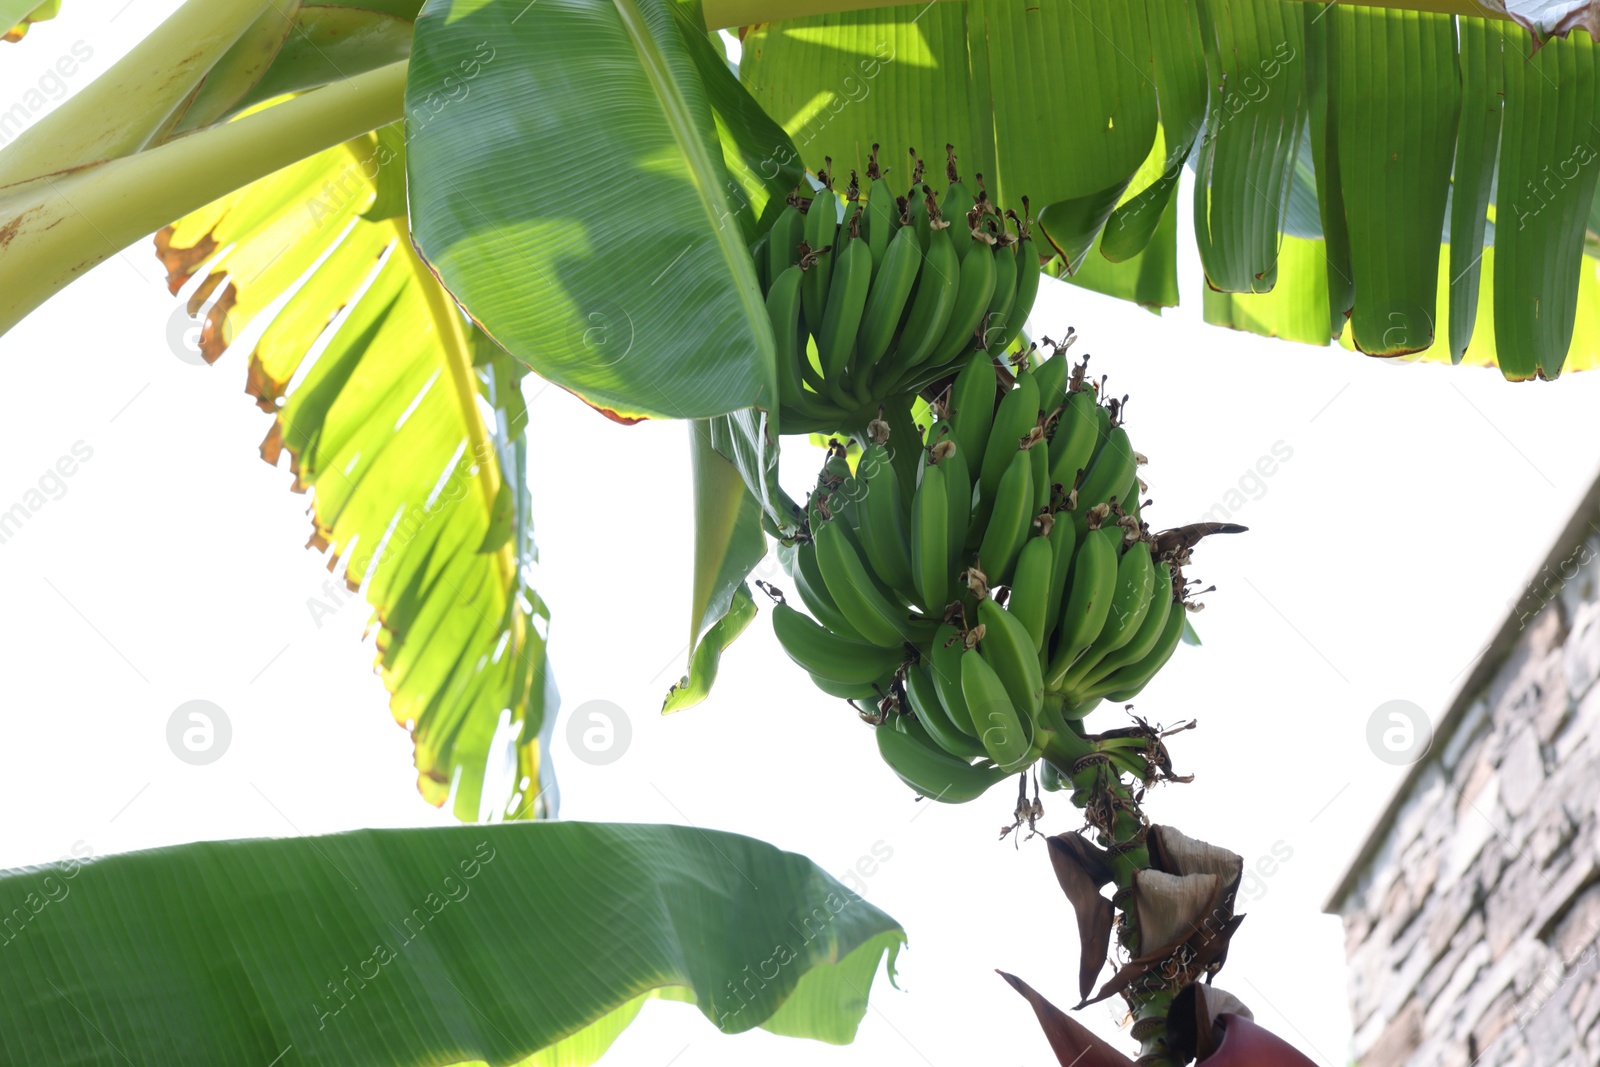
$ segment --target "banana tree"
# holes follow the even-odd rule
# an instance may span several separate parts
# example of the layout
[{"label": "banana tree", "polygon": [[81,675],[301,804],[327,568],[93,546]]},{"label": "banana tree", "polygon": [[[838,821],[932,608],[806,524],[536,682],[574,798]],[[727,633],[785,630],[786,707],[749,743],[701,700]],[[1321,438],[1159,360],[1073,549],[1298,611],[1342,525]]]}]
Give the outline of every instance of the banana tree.
[{"label": "banana tree", "polygon": [[[1184,163],[1193,165],[1209,320],[1321,344],[1338,335],[1362,350],[1491,363],[1517,378],[1588,365],[1600,307],[1587,238],[1595,172],[1577,157],[1593,87],[1591,42],[1537,12],[1524,23],[1395,9],[1335,8],[1277,0],[1148,0],[1137,18],[1119,4],[1046,5],[1022,12],[979,0],[817,14],[804,3],[745,28],[737,76],[708,30],[748,20],[737,4],[648,3],[628,10],[435,3],[285,6],[235,0],[187,5],[122,62],[0,152],[7,253],[0,261],[0,328],[10,324],[85,269],[153,230],[170,278],[207,322],[202,351],[209,360],[286,290],[296,294],[254,357],[251,392],[278,417],[264,454],[288,452],[316,497],[316,543],[344,559],[353,544],[388,549],[388,572],[358,551],[343,573],[377,608],[397,721],[412,724],[421,790],[438,803],[459,771],[459,814],[518,802],[477,795],[486,744],[502,707],[521,725],[521,780],[537,782],[537,738],[549,693],[542,658],[543,609],[522,578],[532,558],[530,511],[515,470],[520,365],[576,393],[609,417],[711,419],[702,437],[744,477],[751,499],[711,461],[699,463],[701,514],[740,518],[701,523],[690,667],[667,707],[691,704],[711,684],[716,656],[754,612],[742,576],[765,549],[758,531],[793,532],[796,509],[777,491],[774,345],[745,245],[770,224],[807,169],[866,170],[868,145],[891,135],[907,147],[961,143],[966,170],[986,174],[999,202],[1032,196],[1040,240],[1063,279],[1158,306],[1176,302],[1176,192]],[[371,395],[407,402],[433,381],[423,403],[452,411],[449,433],[417,419],[415,455],[361,439]],[[294,379],[327,318],[359,295],[358,312],[338,317],[336,367]],[[471,504],[426,523],[433,481],[458,462]],[[477,566],[436,579],[444,547],[471,541]],[[362,360],[379,333],[412,349],[412,361]],[[1370,77],[1377,47],[1425,79]],[[382,284],[366,289],[361,256],[383,252]],[[598,106],[581,92],[604,72],[614,89]],[[385,539],[391,520],[422,527],[420,538]],[[474,664],[505,639],[489,678]],[[1472,240],[1440,244],[1448,220]],[[492,588],[482,616],[467,601]]]},{"label": "banana tree", "polygon": [[[804,515],[777,487],[776,442],[783,430],[777,343],[749,247],[820,174],[868,173],[873,143],[913,149],[955,143],[1003,204],[1031,197],[1051,274],[1158,308],[1177,302],[1175,192],[1192,166],[1207,321],[1319,344],[1337,339],[1363,352],[1497,364],[1508,378],[1549,377],[1593,362],[1599,305],[1589,237],[1596,178],[1586,137],[1596,96],[1586,6],[1558,5],[1520,22],[1455,13],[1258,0],[1014,5],[975,0],[865,10],[836,0],[782,7],[646,0],[618,5],[386,0],[355,5],[191,0],[122,62],[0,152],[0,331],[81,273],[152,232],[172,286],[204,322],[202,353],[214,360],[256,318],[265,318],[247,386],[273,420],[262,453],[289,456],[301,488],[314,489],[315,537],[377,611],[382,669],[396,718],[412,732],[421,792],[470,820],[486,809],[536,815],[554,695],[543,653],[548,615],[527,580],[534,557],[519,387],[525,367],[578,395],[608,419],[694,419],[697,541],[689,668],[666,707],[691,705],[713,684],[718,658],[755,612],[745,579],[772,537],[793,539]],[[482,797],[483,768],[501,713],[519,726],[515,795]],[[711,31],[741,26],[737,71]],[[19,27],[53,12],[23,4],[0,20]]]}]

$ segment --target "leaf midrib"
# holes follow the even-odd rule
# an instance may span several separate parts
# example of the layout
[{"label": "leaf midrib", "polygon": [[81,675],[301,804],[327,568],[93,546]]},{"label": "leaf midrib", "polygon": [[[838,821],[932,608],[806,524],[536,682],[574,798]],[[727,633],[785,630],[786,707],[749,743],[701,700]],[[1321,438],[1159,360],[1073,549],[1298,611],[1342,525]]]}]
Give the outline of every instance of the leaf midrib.
[{"label": "leaf midrib", "polygon": [[712,202],[711,190],[721,188],[715,179],[717,172],[696,127],[688,105],[634,0],[611,0],[623,27],[639,58],[643,70],[655,93],[671,134],[688,162],[697,194],[720,251],[735,279],[740,305],[758,343],[763,365],[763,395],[769,399],[776,395],[776,356],[764,303],[757,298],[758,286],[747,248],[735,242],[722,220],[726,214]]},{"label": "leaf midrib", "polygon": [[[479,475],[472,480],[484,509],[487,529],[494,522],[494,506],[501,484],[498,450],[493,447],[477,403],[477,388],[466,334],[453,302],[419,256],[412,241],[407,215],[389,220],[399,244],[398,252],[405,256],[437,330],[442,359],[448,374],[467,438],[469,461],[479,467]],[[513,556],[514,539],[494,551],[498,574],[508,598],[512,595],[517,564]],[[520,633],[513,633],[513,643],[520,647]]]}]

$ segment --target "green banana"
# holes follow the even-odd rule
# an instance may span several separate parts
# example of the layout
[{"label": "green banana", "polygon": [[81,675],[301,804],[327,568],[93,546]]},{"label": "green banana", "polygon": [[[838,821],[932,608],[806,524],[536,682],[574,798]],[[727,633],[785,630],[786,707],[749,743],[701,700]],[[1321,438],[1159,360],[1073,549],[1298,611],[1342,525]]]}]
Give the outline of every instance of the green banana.
[{"label": "green banana", "polygon": [[1021,441],[1038,422],[1039,387],[1031,371],[1024,370],[1017,374],[1015,387],[1003,397],[995,411],[979,480],[982,498],[994,499],[1000,481]]},{"label": "green banana", "polygon": [[1109,675],[1088,694],[1088,698],[1105,699],[1122,702],[1133,699],[1165,664],[1170,659],[1181,639],[1187,611],[1182,604],[1174,603],[1169,613],[1160,637],[1149,654],[1140,661],[1123,667]]},{"label": "green banana", "polygon": [[860,210],[851,219],[849,236],[836,259],[819,330],[814,330],[825,381],[841,384],[861,322],[871,282],[872,268],[870,248],[859,236]]},{"label": "green banana", "polygon": [[1024,196],[1021,200],[1024,206],[1024,218],[1018,221],[1013,212],[1011,216],[1018,224],[1019,239],[1015,247],[1017,274],[1016,293],[1006,317],[999,351],[1004,351],[1020,334],[1035,303],[1042,271],[1037,248],[1030,235],[1027,216],[1028,198]]},{"label": "green banana", "polygon": [[885,175],[878,162],[879,145],[873,144],[865,173],[870,183],[867,204],[867,210],[863,225],[863,232],[868,241],[873,260],[875,276],[882,263],[886,251],[899,226],[900,211],[896,203],[896,198],[885,180]]},{"label": "green banana", "polygon": [[1066,700],[1063,694],[1046,690],[1037,719],[1040,732],[1049,731],[1059,738],[1068,746],[1076,748],[1083,739],[1083,734],[1068,723],[1064,716]]},{"label": "green banana", "polygon": [[768,247],[771,231],[767,230],[758,236],[750,245],[750,250],[759,284],[764,295],[769,288],[772,280],[769,271],[769,260]]},{"label": "green banana", "polygon": [[929,436],[929,463],[941,466],[944,475],[949,531],[947,537],[948,562],[954,568],[964,546],[969,526],[971,502],[971,483],[964,455],[956,442],[952,423],[941,420],[932,426]]},{"label": "green banana", "polygon": [[1011,460],[997,487],[978,552],[979,566],[987,576],[991,585],[1006,584],[1031,524],[1033,513],[1033,491],[1031,481],[1031,461],[1026,451],[1012,450]]},{"label": "green banana", "polygon": [[925,732],[915,733],[885,724],[875,730],[881,757],[904,783],[924,797],[946,803],[963,803],[976,799],[1010,774],[990,764],[969,764],[938,749]]},{"label": "green banana", "polygon": [[1015,706],[1032,721],[1038,716],[1042,706],[1044,687],[1042,671],[1032,637],[1025,624],[1013,613],[990,598],[978,602],[978,618],[986,630],[978,648],[985,661],[993,667]]},{"label": "green banana", "polygon": [[960,180],[956,164],[956,156],[953,145],[946,144],[947,159],[946,172],[949,184],[939,206],[942,214],[957,230],[952,239],[958,258],[964,261],[969,251],[975,243],[970,236],[968,216],[976,204],[973,195]]},{"label": "green banana", "polygon": [[1061,484],[1069,492],[1076,486],[1078,473],[1089,466],[1101,441],[1096,410],[1098,406],[1096,395],[1090,387],[1069,393],[1064,403],[1050,443],[1050,475],[1052,482]]},{"label": "green banana", "polygon": [[1033,646],[1033,660],[1037,666],[1038,654],[1043,649],[1049,617],[1059,613],[1060,600],[1051,600],[1054,552],[1050,537],[1038,536],[1028,539],[1018,557],[1006,609],[1027,631]]},{"label": "green banana", "polygon": [[947,230],[941,228],[932,232],[918,274],[915,294],[892,364],[898,372],[923,364],[932,353],[951,317],[956,301],[959,283],[959,266]]},{"label": "green banana", "polygon": [[923,725],[931,738],[942,750],[959,759],[968,760],[986,757],[986,751],[976,739],[962,731],[954,722],[940,700],[927,665],[913,665],[906,670],[905,683],[906,695],[918,721]]},{"label": "green banana", "polygon": [[803,420],[819,420],[825,425],[840,413],[820,397],[805,392],[801,372],[801,329],[800,325],[802,274],[801,267],[788,267],[771,287],[766,296],[766,305],[774,335],[780,399],[788,416],[797,416]]},{"label": "green banana", "polygon": [[952,441],[952,446],[939,462],[945,470],[946,494],[949,511],[949,523],[948,548],[950,565],[955,569],[966,547],[971,516],[972,488],[971,476],[967,462],[959,446]]},{"label": "green banana", "polygon": [[1111,409],[1109,404],[1098,405],[1095,411],[1097,422],[1097,439],[1100,443],[1099,447],[1103,447],[1110,434],[1111,426]]},{"label": "green banana", "polygon": [[807,323],[805,332],[802,338],[803,348],[800,360],[800,368],[803,381],[818,395],[833,395],[822,378],[820,359],[817,354],[812,324]]},{"label": "green banana", "polygon": [[1175,603],[1170,564],[1163,562],[1157,565],[1155,583],[1148,609],[1137,631],[1126,644],[1104,656],[1083,677],[1077,688],[1087,691],[1097,689],[1115,670],[1141,661],[1153,651],[1165,629],[1167,618]]},{"label": "green banana", "polygon": [[1044,361],[1032,372],[1038,387],[1040,413],[1048,416],[1066,401],[1066,389],[1070,372],[1069,361],[1065,349],[1057,349],[1054,355]]},{"label": "green banana", "polygon": [[879,418],[885,421],[889,429],[888,452],[897,472],[902,511],[908,522],[921,464],[925,456],[924,447],[925,427],[916,421],[913,413],[917,398],[909,394],[885,396],[881,405]]},{"label": "green banana", "polygon": [[897,474],[885,445],[875,443],[867,447],[858,462],[856,476],[864,484],[865,494],[857,504],[860,517],[857,535],[867,560],[880,578],[890,587],[910,600],[917,599],[910,560],[910,549]]},{"label": "green banana", "polygon": [[1032,752],[1031,721],[1023,721],[1009,692],[994,667],[975,651],[967,651],[961,656],[961,674],[963,695],[978,727],[978,738],[994,763],[1005,771],[1014,772],[1025,767]]},{"label": "green banana", "polygon": [[[831,516],[843,516],[852,526],[857,520],[855,498],[851,484],[853,476],[845,452],[841,449],[830,449],[822,470],[816,490],[808,501],[807,510],[809,520],[813,531]],[[827,515],[822,514],[824,500],[827,507]]]},{"label": "green banana", "polygon": [[901,659],[901,652],[861,641],[839,636],[789,605],[780,602],[772,609],[772,622],[774,633],[788,656],[799,666],[810,674],[846,684],[868,684],[895,670]]},{"label": "green banana", "polygon": [[[968,255],[962,259],[958,291],[949,321],[934,349],[933,362],[940,365],[950,362],[973,346],[977,342],[976,331],[988,309],[995,285],[995,261],[992,252],[981,245],[973,250],[982,254]],[[952,243],[959,253],[961,242],[953,236]]]},{"label": "green banana", "polygon": [[945,467],[942,463],[923,466],[914,499],[911,527],[911,543],[912,565],[919,602],[927,613],[938,616],[950,599],[951,556],[949,542],[951,528],[949,504],[946,495]]},{"label": "green banana", "polygon": [[948,404],[951,427],[958,449],[964,456],[969,475],[975,479],[981,470],[995,415],[998,380],[996,368],[992,360],[982,355],[968,362],[958,374],[951,388]]},{"label": "green banana", "polygon": [[863,377],[875,367],[887,352],[918,277],[923,256],[913,230],[905,229],[894,237],[873,277],[857,337],[855,361],[859,369],[857,379]]},{"label": "green banana", "polygon": [[961,678],[961,663],[965,650],[964,636],[953,626],[945,623],[937,630],[931,643],[930,673],[942,704],[957,727],[975,738],[978,732],[963,693]]},{"label": "green banana", "polygon": [[1012,241],[1002,227],[992,250],[995,270],[995,281],[989,306],[982,323],[982,348],[996,355],[1005,352],[1005,338],[1007,317],[1016,294],[1017,263]]},{"label": "green banana", "polygon": [[1052,487],[1048,470],[1048,446],[1042,436],[1037,436],[1025,450],[1029,456],[1034,490],[1033,511],[1037,513],[1045,509],[1050,502]]},{"label": "green banana", "polygon": [[906,641],[916,641],[916,633],[904,611],[887,598],[874,582],[854,547],[847,538],[838,521],[823,524],[820,531],[815,532],[818,564],[828,592],[851,623],[871,642],[889,648],[897,648]]},{"label": "green banana", "polygon": [[1118,425],[1111,428],[1105,443],[1087,471],[1078,491],[1076,514],[1080,522],[1090,508],[1123,491],[1135,474],[1136,460],[1126,429]]},{"label": "green banana", "polygon": [[832,632],[846,638],[864,640],[860,632],[845,616],[828,593],[817,563],[815,545],[811,542],[803,542],[796,546],[793,555],[793,568],[790,573],[802,602],[813,617]]},{"label": "green banana", "polygon": [[[1052,548],[1052,561],[1045,632],[1045,649],[1047,649],[1056,629],[1059,625],[1076,541],[1076,527],[1063,515],[1056,515],[1050,531],[1049,538]],[[1042,649],[1042,662],[1045,657]]]},{"label": "green banana", "polygon": [[828,169],[818,172],[824,187],[816,191],[804,216],[803,235],[814,261],[807,272],[802,290],[806,318],[809,323],[822,323],[828,299],[833,269],[839,245],[838,202]]},{"label": "green banana", "polygon": [[937,202],[932,200],[931,190],[922,181],[924,166],[923,162],[917,155],[916,150],[912,147],[909,151],[912,161],[911,182],[905,197],[906,205],[905,213],[908,224],[916,228],[920,244],[924,252],[927,252],[930,229],[929,205],[937,207]]},{"label": "green banana", "polygon": [[868,560],[867,551],[856,528],[862,523],[862,505],[857,501],[864,500],[866,493],[864,480],[868,472],[859,471],[861,478],[852,476],[834,497],[835,502],[848,500],[841,512],[845,521],[836,523],[813,518],[811,526],[815,540],[815,532],[823,525],[838,525],[843,538],[863,566],[863,572],[877,594],[877,599],[893,607],[897,627],[905,639],[914,643],[928,638],[936,626],[928,621],[914,622],[905,612],[905,606],[916,600],[912,594],[904,596],[880,577]]},{"label": "green banana", "polygon": [[770,230],[767,246],[768,262],[767,274],[770,279],[777,279],[789,267],[797,264],[800,258],[799,245],[803,238],[805,216],[796,205],[799,201],[797,188],[789,197],[786,207],[781,211]]},{"label": "green banana", "polygon": [[1117,585],[1119,552],[1122,539],[1121,528],[1108,526],[1090,532],[1081,539],[1072,568],[1071,579],[1046,679],[1047,688],[1058,691],[1068,671],[1099,634],[1104,625]]},{"label": "green banana", "polygon": [[1039,764],[1039,784],[1043,790],[1053,792],[1063,789],[1063,777],[1054,765],[1046,760]]},{"label": "green banana", "polygon": [[827,676],[814,673],[810,675],[813,685],[825,694],[840,699],[868,701],[875,705],[887,691],[893,680],[892,671],[875,682],[861,683],[841,682]]},{"label": "green banana", "polygon": [[1102,630],[1064,678],[1062,688],[1070,692],[1079,688],[1081,683],[1107,655],[1123,647],[1132,640],[1149,610],[1156,586],[1156,572],[1149,541],[1141,540],[1126,548],[1118,564],[1116,585]]},{"label": "green banana", "polygon": [[1117,497],[1119,505],[1126,514],[1138,521],[1142,505],[1140,501],[1140,482],[1136,474],[1130,483]]}]

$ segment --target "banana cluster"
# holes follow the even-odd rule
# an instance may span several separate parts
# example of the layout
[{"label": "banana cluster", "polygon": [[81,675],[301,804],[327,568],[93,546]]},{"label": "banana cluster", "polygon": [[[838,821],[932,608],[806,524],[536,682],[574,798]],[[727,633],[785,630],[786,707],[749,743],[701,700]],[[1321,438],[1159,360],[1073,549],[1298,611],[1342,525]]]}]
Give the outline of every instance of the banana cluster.
[{"label": "banana cluster", "polygon": [[1069,369],[1064,347],[1034,368],[1024,355],[1013,387],[1002,392],[996,365],[988,357],[971,360],[937,401],[912,463],[894,453],[887,423],[874,421],[854,471],[835,444],[809,501],[805,534],[781,554],[805,612],[781,601],[772,611],[774,630],[786,652],[825,693],[849,700],[875,725],[881,756],[905,782],[924,795],[947,802],[965,802],[1044,756],[1064,771],[1087,750],[1080,720],[1101,701],[1134,698],[1172,655],[1184,632],[1186,584],[1178,570],[1190,546],[1154,539],[1139,518],[1139,457],[1120,423],[1118,402],[1103,403],[1081,364]]},{"label": "banana cluster", "polygon": [[954,372],[976,350],[1001,354],[1017,337],[1035,301],[1041,262],[1030,233],[1026,197],[1023,216],[996,210],[979,178],[976,197],[959,178],[953,149],[947,145],[947,186],[941,199],[922,180],[923,165],[912,149],[913,175],[905,196],[896,196],[878,162],[875,144],[867,168],[868,188],[864,199],[854,170],[842,206],[827,169],[818,174],[823,187],[808,201],[796,190],[772,226],[751,247],[777,344],[781,424],[785,433],[831,432],[843,425],[864,423],[887,396],[918,390]]}]

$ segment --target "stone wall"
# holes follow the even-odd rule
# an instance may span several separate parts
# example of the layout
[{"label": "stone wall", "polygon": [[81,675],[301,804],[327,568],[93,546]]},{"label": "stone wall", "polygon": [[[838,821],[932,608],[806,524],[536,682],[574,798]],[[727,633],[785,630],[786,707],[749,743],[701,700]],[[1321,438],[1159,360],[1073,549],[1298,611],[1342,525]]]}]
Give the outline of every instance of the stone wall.
[{"label": "stone wall", "polygon": [[1600,538],[1589,536],[1558,545],[1479,671],[1440,726],[1428,752],[1330,906],[1344,918],[1355,1053],[1362,1067],[1483,1067],[1600,1064],[1600,684]]}]

